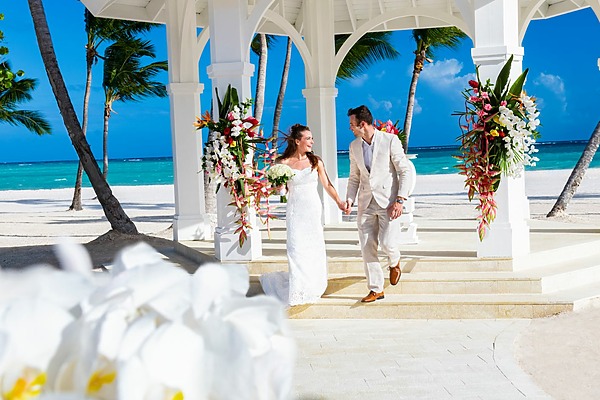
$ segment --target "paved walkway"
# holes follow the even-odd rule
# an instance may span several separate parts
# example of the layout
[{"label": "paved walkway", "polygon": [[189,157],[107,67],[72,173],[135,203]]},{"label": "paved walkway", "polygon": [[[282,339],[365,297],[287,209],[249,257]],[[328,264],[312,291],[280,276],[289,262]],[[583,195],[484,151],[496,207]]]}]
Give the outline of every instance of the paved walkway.
[{"label": "paved walkway", "polygon": [[530,324],[530,320],[290,320],[291,327],[297,340],[298,354],[295,382],[294,399],[341,399],[346,400],[361,399],[465,399],[503,400],[522,399],[552,399],[535,385],[527,374],[517,366],[513,351],[513,343],[519,332]]}]

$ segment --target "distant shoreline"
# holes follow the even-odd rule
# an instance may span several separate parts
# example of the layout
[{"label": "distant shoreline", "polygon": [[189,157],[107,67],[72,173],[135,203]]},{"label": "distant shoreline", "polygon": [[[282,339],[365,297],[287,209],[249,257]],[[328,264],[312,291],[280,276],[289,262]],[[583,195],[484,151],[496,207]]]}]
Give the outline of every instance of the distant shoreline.
[{"label": "distant shoreline", "polygon": [[[458,149],[460,145],[454,144],[450,145],[439,145],[429,146],[409,147],[409,153],[416,153],[420,150],[430,151],[433,150],[445,150]],[[76,162],[80,160],[75,158],[74,159],[52,160],[20,161],[0,161],[0,165],[17,164],[50,163]],[[172,156],[153,156],[147,157],[131,156],[129,157],[125,157],[110,159],[108,161],[127,161],[132,162],[144,160],[156,160],[167,159],[172,160]],[[559,141],[537,142],[537,145],[545,146],[552,145],[568,145],[587,144],[588,140],[572,140],[570,141]],[[338,149],[336,154],[348,154],[348,149]],[[102,159],[96,159],[97,163],[102,163]]]},{"label": "distant shoreline", "polygon": [[[0,191],[10,190],[74,188],[78,161],[54,161],[45,162],[0,163]],[[174,163],[172,157],[148,158],[136,158],[114,159],[110,161],[108,181],[111,186],[134,186],[174,184]],[[459,171],[454,167],[460,162],[455,158],[459,153],[457,146],[409,148],[409,154],[419,176],[430,175],[454,175]],[[543,171],[572,170],[583,153],[586,143],[581,141],[539,144],[537,156],[540,160],[535,167],[527,167],[527,171]],[[328,168],[329,175],[344,178],[349,175],[350,165],[349,154],[345,151],[338,151],[336,168]],[[590,169],[600,169],[600,158],[596,156],[590,165]],[[84,175],[83,187],[91,187],[88,177]],[[189,168],[202,168],[198,165]]]},{"label": "distant shoreline", "polygon": [[[537,181],[542,176],[546,179],[550,179],[550,174],[560,176],[564,176],[568,177],[572,171],[572,169],[556,169],[554,170],[548,170],[526,171],[526,186],[527,184],[527,176],[535,177]],[[452,181],[464,178],[457,173],[448,173],[446,174],[417,174],[417,179],[427,181],[440,179],[442,177]],[[17,189],[0,189],[0,193],[15,192],[31,192],[72,191],[74,188],[66,187],[61,188],[45,188],[33,189],[29,188]],[[110,187],[127,188],[134,190],[137,188],[173,186],[173,183],[145,183],[141,184],[110,184]],[[600,177],[600,167],[590,168],[588,170],[593,170],[592,174],[593,178]],[[338,182],[345,182],[348,177],[338,177]],[[91,190],[92,186],[86,185],[83,187],[87,190]]]}]

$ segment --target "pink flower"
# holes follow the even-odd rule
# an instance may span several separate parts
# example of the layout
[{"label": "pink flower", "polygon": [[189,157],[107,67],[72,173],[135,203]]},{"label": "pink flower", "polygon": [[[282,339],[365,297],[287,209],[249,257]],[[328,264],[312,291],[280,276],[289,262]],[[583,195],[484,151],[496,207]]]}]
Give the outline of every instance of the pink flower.
[{"label": "pink flower", "polygon": [[486,100],[489,100],[489,94],[486,92],[481,92],[481,97]]},{"label": "pink flower", "polygon": [[488,114],[483,110],[479,110],[478,112],[477,110],[477,115],[481,118],[485,117]]},{"label": "pink flower", "polygon": [[483,108],[485,109],[483,110],[489,111],[493,108],[492,107],[488,102],[487,104],[485,104]]},{"label": "pink flower", "polygon": [[506,106],[507,104],[508,103],[504,100],[502,101],[501,101],[500,105],[502,106]]}]

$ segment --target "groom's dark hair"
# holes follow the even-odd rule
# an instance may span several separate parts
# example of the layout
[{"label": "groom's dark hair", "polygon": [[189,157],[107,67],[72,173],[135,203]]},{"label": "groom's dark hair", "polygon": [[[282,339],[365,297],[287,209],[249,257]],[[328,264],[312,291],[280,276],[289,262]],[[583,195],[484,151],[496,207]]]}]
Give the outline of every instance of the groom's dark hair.
[{"label": "groom's dark hair", "polygon": [[365,122],[369,125],[373,125],[373,117],[370,111],[367,106],[363,105],[362,105],[355,108],[350,108],[348,111],[347,115],[349,116],[354,115],[357,121],[360,122]]}]

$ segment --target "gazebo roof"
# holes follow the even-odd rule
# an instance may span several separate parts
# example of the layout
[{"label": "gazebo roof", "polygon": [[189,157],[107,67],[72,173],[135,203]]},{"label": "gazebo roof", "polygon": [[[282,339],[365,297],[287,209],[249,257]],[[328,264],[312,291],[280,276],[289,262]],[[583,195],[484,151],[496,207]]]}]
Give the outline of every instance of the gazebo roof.
[{"label": "gazebo roof", "polygon": [[[334,10],[334,34],[353,33],[363,22],[377,18],[385,21],[369,30],[403,30],[455,25],[470,34],[467,22],[459,9],[463,8],[468,9],[472,0],[320,0],[333,2]],[[95,16],[151,22],[166,23],[165,0],[81,0]],[[519,0],[520,8],[519,22],[521,26],[526,26],[531,19],[545,19],[592,6],[593,0]],[[259,33],[285,34],[278,21],[286,20],[302,34],[302,11],[304,0],[274,0],[258,30]],[[202,28],[208,26],[208,0],[195,0],[197,26]],[[249,10],[266,0],[248,0]]]}]

